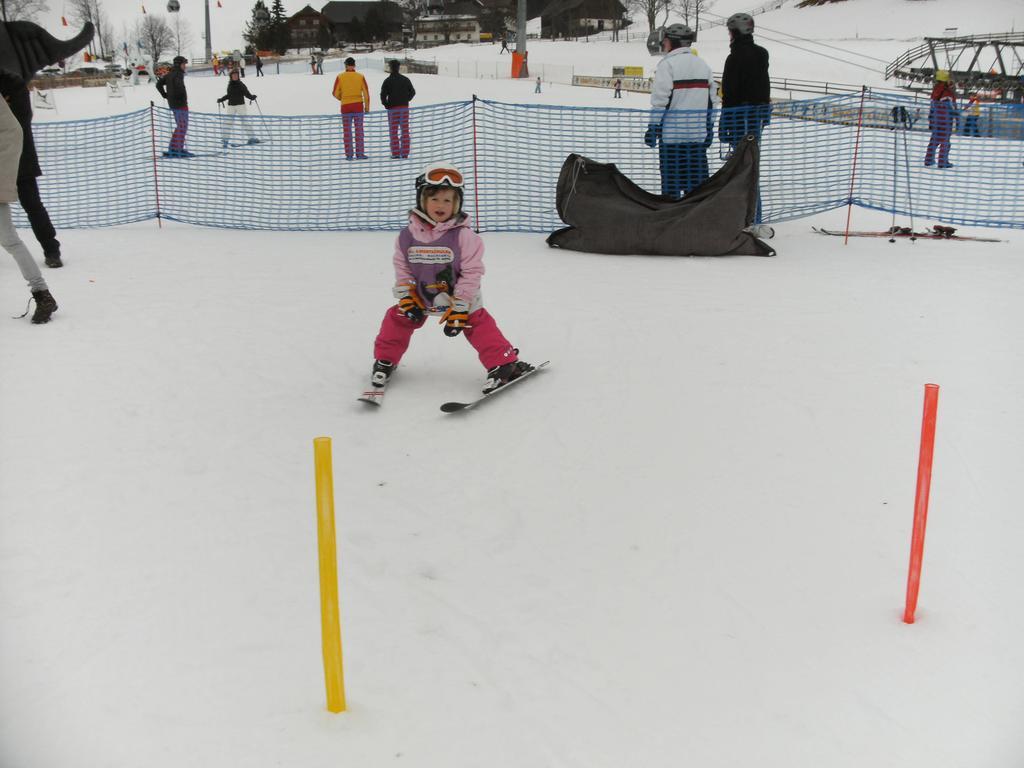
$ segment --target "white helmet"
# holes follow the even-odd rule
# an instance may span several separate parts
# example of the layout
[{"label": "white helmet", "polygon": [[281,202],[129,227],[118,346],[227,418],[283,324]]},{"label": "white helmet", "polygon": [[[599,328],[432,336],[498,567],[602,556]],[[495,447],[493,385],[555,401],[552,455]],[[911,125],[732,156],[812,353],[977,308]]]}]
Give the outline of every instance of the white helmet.
[{"label": "white helmet", "polygon": [[754,21],[751,15],[744,13],[736,13],[729,17],[726,23],[726,28],[739,34],[746,35],[751,35],[754,30]]}]

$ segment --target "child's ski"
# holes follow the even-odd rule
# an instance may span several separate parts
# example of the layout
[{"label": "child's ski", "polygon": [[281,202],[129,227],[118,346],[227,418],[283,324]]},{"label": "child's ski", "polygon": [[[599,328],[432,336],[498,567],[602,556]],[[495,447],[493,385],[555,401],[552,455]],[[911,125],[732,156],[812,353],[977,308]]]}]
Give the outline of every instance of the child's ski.
[{"label": "child's ski", "polygon": [[[872,237],[949,240],[984,242],[1004,242],[1000,239],[957,235],[954,228],[936,225],[926,232],[916,232],[906,227],[897,227],[884,231],[852,231],[847,234],[851,237]],[[823,229],[812,227],[813,231],[820,234],[834,236],[847,236],[846,232]]]},{"label": "child's ski", "polygon": [[384,399],[386,387],[374,387],[372,386],[363,392],[361,396],[356,399],[359,401],[371,404],[378,407],[382,405]]},{"label": "child's ski", "polygon": [[446,413],[452,413],[459,412],[473,408],[484,401],[520,382],[549,365],[550,361],[545,361],[538,364],[531,370],[524,373],[517,378],[498,388],[487,394],[482,395],[476,399],[468,402],[447,402],[441,405],[441,410]]}]

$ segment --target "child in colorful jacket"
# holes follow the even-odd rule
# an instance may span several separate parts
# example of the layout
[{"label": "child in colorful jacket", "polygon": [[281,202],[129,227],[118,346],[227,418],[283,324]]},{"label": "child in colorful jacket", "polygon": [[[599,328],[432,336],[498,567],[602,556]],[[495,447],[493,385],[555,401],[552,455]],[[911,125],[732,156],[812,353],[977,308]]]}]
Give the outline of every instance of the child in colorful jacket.
[{"label": "child in colorful jacket", "polygon": [[399,302],[387,310],[374,344],[374,362],[371,383],[373,387],[384,388],[407,349],[413,333],[425,324],[427,314],[440,314],[445,334],[451,338],[462,334],[474,348],[488,374],[482,391],[487,394],[534,368],[518,359],[518,351],[502,334],[493,318],[482,305],[480,286],[484,272],[482,239],[470,228],[470,217],[462,211],[464,175],[450,163],[436,163],[428,166],[416,179],[417,206],[410,212],[408,226],[397,236],[393,258],[396,278],[393,295]]}]

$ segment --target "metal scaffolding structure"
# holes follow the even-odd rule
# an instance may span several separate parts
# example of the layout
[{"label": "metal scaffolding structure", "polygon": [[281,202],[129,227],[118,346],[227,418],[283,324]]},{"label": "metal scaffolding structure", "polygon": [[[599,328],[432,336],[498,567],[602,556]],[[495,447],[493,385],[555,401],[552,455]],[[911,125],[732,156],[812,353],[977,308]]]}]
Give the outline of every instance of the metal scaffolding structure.
[{"label": "metal scaffolding structure", "polygon": [[900,86],[913,90],[920,90],[930,87],[938,70],[947,70],[950,74],[950,79],[960,90],[989,92],[996,101],[1021,102],[1024,98],[1024,33],[993,34],[935,38],[925,37],[924,43],[906,52],[889,64],[886,70],[886,78],[895,80]]}]

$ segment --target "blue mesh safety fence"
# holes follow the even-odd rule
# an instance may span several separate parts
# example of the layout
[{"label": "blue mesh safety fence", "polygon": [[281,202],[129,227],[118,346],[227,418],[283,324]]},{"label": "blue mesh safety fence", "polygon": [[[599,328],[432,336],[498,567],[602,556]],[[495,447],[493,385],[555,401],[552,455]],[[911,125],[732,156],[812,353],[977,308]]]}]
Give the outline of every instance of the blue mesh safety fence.
[{"label": "blue mesh safety fence", "polygon": [[[682,193],[722,166],[734,141],[746,131],[761,133],[761,220],[784,221],[852,204],[949,223],[1024,228],[1024,106],[988,105],[929,120],[929,107],[919,101],[869,93],[773,104],[769,111],[722,110],[664,114],[642,109],[511,104],[482,100],[415,107],[408,111],[409,145],[403,146],[395,112],[372,111],[355,120],[343,115],[265,116],[253,105],[246,116],[188,112],[184,146],[190,157],[166,157],[174,148],[175,113],[160,107],[98,120],[36,123],[34,130],[44,175],[40,180],[41,193],[57,228],[110,226],[156,217],[215,227],[291,230],[375,230],[400,228],[414,200],[414,178],[425,164],[442,159],[456,164],[467,176],[466,203],[481,230],[547,232],[562,226],[555,209],[555,187],[563,160],[572,152],[616,165],[637,184],[653,192]],[[934,144],[933,165],[924,165],[930,141]],[[15,207],[16,224],[26,226],[24,215]]]}]

